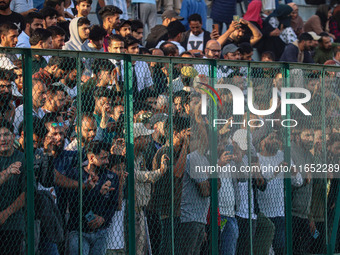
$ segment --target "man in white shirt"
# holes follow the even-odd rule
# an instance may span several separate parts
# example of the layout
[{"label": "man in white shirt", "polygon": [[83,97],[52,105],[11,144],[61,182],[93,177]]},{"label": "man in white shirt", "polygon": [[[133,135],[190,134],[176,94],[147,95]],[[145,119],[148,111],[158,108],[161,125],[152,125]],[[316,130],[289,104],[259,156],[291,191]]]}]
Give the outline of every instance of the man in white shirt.
[{"label": "man in white shirt", "polygon": [[36,12],[30,12],[25,18],[26,25],[25,30],[21,32],[21,33],[18,37],[18,42],[16,46],[16,47],[23,48],[31,48],[31,44],[29,43],[29,39],[33,31],[38,28],[43,28],[43,19],[42,15]]},{"label": "man in white shirt", "polygon": [[[171,22],[170,22],[167,28],[168,32],[169,39],[168,40],[177,46],[179,50],[179,54],[181,54],[186,51],[185,50],[185,49],[180,43],[182,39],[182,33],[186,32],[185,31],[185,28],[183,24],[178,20],[176,20]],[[157,44],[156,48],[160,48],[160,47],[164,41],[164,39]]]},{"label": "man in white shirt", "polygon": [[[41,119],[45,114],[43,110],[41,108],[45,103],[46,99],[46,95],[47,89],[45,84],[42,80],[38,79],[32,79],[32,86],[33,84],[32,93],[32,102],[33,104],[32,115],[37,117]],[[24,112],[23,105],[21,105],[16,108],[15,113],[14,124],[13,122],[14,128],[14,133],[19,136],[18,129],[20,124],[24,119]]]}]

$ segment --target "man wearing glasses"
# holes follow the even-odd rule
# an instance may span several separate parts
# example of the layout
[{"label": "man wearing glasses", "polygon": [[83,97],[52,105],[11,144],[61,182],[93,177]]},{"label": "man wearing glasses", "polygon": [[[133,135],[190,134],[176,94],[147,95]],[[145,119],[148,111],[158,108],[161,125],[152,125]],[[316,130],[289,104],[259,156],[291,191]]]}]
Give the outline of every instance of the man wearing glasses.
[{"label": "man wearing glasses", "polygon": [[[205,55],[203,58],[219,60],[221,56],[221,47],[220,43],[216,40],[209,40],[206,45],[205,51]],[[194,67],[198,72],[199,75],[204,75],[210,78],[209,73],[210,70],[209,65],[205,65],[199,64],[201,65],[195,65]],[[222,76],[222,71],[218,69],[217,70],[217,79],[220,79]]]}]

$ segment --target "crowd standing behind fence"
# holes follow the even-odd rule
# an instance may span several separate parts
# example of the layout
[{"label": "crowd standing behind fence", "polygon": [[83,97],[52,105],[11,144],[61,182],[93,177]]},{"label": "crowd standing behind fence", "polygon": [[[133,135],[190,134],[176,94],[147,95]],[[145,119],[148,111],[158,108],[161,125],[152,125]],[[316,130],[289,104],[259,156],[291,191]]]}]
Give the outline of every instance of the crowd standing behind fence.
[{"label": "crowd standing behind fence", "polygon": [[[321,4],[316,13],[304,25],[295,3],[275,5],[275,1],[252,0],[242,17],[234,16],[236,3],[213,0],[211,11],[214,25],[211,33],[206,29],[207,7],[204,1],[163,1],[131,1],[133,15],[141,20],[128,20],[126,1],[99,1],[101,25],[92,24],[87,17],[91,9],[92,0],[67,1],[59,0],[34,1],[4,0],[0,4],[0,46],[10,49],[0,49],[0,233],[0,254],[78,254],[221,254],[314,254],[340,252],[339,218],[340,214],[339,188],[340,130],[340,68],[339,33],[339,6]],[[235,114],[235,90],[240,91],[239,97],[250,98],[242,114]],[[282,114],[287,90],[292,87],[289,97],[301,103],[287,106],[287,114]],[[197,165],[201,169],[233,169],[237,172],[203,171],[196,176]],[[259,52],[262,64],[252,64],[254,48]],[[29,159],[27,146],[33,138],[33,158]],[[316,63],[320,66],[286,64],[281,62]],[[156,11],[161,11],[162,24],[156,24]],[[10,48],[33,48],[12,53]],[[234,85],[234,90],[223,89],[225,84]],[[302,94],[295,93],[294,88],[305,89]],[[281,168],[289,171],[266,171]],[[105,53],[127,53],[113,56]],[[222,34],[224,22],[228,27]],[[33,159],[33,170],[28,166]],[[208,104],[202,106],[204,97]],[[157,58],[158,56],[181,58]]]}]

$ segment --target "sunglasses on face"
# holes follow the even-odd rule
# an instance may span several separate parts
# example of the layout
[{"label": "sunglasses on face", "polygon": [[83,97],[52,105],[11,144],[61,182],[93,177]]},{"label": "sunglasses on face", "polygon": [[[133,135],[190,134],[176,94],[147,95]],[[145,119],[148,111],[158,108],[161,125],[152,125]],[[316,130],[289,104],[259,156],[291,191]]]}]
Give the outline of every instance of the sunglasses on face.
[{"label": "sunglasses on face", "polygon": [[63,127],[64,125],[64,123],[62,122],[58,122],[60,123],[51,123],[51,127]]}]

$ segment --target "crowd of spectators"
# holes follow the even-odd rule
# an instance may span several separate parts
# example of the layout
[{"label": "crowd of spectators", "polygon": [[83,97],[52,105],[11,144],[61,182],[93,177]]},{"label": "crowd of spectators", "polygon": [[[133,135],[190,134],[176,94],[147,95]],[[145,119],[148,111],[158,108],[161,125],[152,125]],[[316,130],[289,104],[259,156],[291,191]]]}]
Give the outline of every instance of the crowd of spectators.
[{"label": "crowd of spectators", "polygon": [[[133,61],[131,74],[133,108],[126,112],[125,62],[117,59],[83,58],[79,61],[69,57],[36,55],[33,50],[32,61],[32,102],[34,155],[35,251],[40,255],[78,254],[81,234],[83,254],[128,254],[129,241],[128,210],[129,206],[128,166],[134,164],[135,254],[209,254],[211,235],[210,213],[211,179],[210,174],[192,175],[199,165],[202,169],[211,167],[210,139],[211,121],[202,114],[201,94],[209,80],[210,67],[205,64],[172,64],[157,62]],[[0,5],[0,47],[68,50],[98,53],[102,52],[219,60],[252,61],[255,47],[263,62],[290,62],[340,65],[340,12],[339,6],[320,5],[314,15],[304,23],[298,13],[298,7],[295,3],[281,4],[270,10],[258,0],[250,2],[242,17],[235,16],[235,5],[226,1],[214,0],[210,9],[214,25],[210,33],[206,27],[207,7],[203,0],[150,1],[98,1],[100,24],[92,24],[88,18],[93,0],[47,0],[43,1],[1,0]],[[250,128],[251,135],[243,125],[233,126],[230,121],[243,122],[242,116],[233,116],[233,95],[229,90],[217,89],[223,106],[217,108],[217,118],[229,120],[217,127],[217,165],[221,167],[269,166],[276,167],[292,165],[291,171],[293,246],[294,254],[319,254],[326,251],[326,222],[331,230],[339,186],[338,180],[331,174],[322,179],[296,169],[314,164],[326,163],[339,168],[340,150],[339,110],[340,106],[339,72],[325,72],[297,69],[291,70],[290,82],[292,87],[301,87],[310,91],[311,99],[304,106],[312,116],[303,116],[299,109],[292,108],[292,118],[300,123],[291,131],[291,161],[286,162],[284,129],[281,124],[280,104],[274,106],[272,88],[281,98],[285,75],[280,69],[272,67],[247,69],[226,61],[216,68],[217,83],[235,85],[247,96],[247,79],[251,81],[255,97],[253,104],[263,115],[250,114],[251,119],[273,124]],[[251,178],[245,172],[238,175],[221,175],[218,179],[218,248],[220,254],[248,254],[252,246],[256,254],[285,254],[286,246],[285,199],[284,172],[275,173],[255,171]],[[4,51],[0,55],[0,213],[0,254],[23,254],[25,250],[27,169],[25,163],[24,81],[22,56]],[[127,162],[126,121],[133,119],[133,142],[134,162]],[[157,12],[161,12],[162,24],[156,24]],[[132,18],[127,11],[131,3]],[[340,239],[335,248],[340,252]],[[263,113],[270,108],[270,116]],[[228,26],[222,34],[224,24]]]}]

